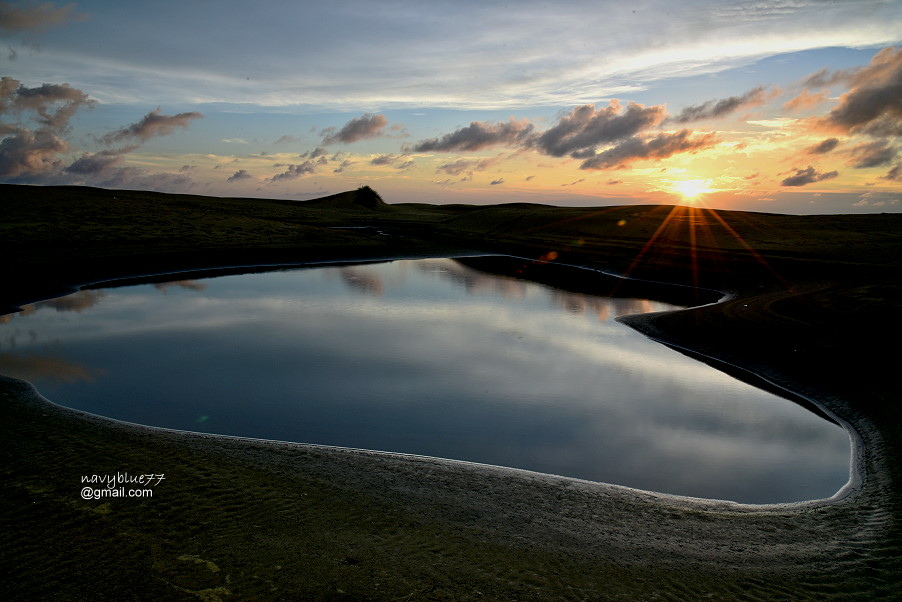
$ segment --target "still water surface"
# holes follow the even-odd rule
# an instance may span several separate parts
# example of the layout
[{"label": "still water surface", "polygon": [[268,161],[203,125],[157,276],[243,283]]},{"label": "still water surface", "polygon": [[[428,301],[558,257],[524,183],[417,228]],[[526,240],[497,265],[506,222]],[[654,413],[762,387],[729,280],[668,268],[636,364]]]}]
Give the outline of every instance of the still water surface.
[{"label": "still water surface", "polygon": [[844,430],[796,404],[760,390],[650,340],[614,320],[619,315],[673,308],[660,302],[588,296],[479,272],[447,258],[312,268],[90,291],[38,304],[0,321],[0,373],[31,380],[46,397],[63,405],[135,423],[186,430],[420,454],[522,468],[668,493],[755,503],[783,502],[829,497],[847,482],[851,444]]}]

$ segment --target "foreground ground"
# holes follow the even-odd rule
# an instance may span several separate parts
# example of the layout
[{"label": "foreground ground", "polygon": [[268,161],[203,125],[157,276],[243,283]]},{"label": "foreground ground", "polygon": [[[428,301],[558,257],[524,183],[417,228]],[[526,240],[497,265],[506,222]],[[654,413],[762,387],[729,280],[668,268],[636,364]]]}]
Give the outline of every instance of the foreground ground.
[{"label": "foreground ground", "polygon": [[[747,378],[761,377],[820,403],[850,425],[861,451],[852,488],[834,500],[793,506],[749,507],[653,495],[610,486],[450,462],[161,432],[113,423],[47,404],[23,381],[0,379],[0,510],[0,565],[3,599],[796,599],[897,599],[902,593],[902,529],[899,522],[900,444],[896,359],[881,340],[898,328],[901,219],[896,215],[802,217],[650,207],[578,209],[527,205],[480,207],[384,204],[369,188],[308,203],[159,195],[153,193],[3,186],[0,265],[7,277],[0,306],[12,309],[95,281],[246,265],[500,251],[531,259],[517,264],[518,276],[591,292],[594,280],[582,270],[563,276],[547,270],[547,261],[606,269],[644,279],[709,287],[733,293],[729,301],[682,312],[624,320],[647,334]],[[151,499],[85,501],[79,496],[81,475],[119,472],[166,474]]]}]

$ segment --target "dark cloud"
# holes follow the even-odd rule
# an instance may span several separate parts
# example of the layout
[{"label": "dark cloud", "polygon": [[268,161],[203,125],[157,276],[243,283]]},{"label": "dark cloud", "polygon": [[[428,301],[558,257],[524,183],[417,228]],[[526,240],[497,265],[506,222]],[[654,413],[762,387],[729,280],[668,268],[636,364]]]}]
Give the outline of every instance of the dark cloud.
[{"label": "dark cloud", "polygon": [[[526,121],[490,122],[473,122],[468,126],[440,137],[422,141],[407,150],[426,152],[478,151],[496,145],[505,145],[523,150],[535,150],[541,153],[557,157],[568,156],[583,160],[581,169],[603,169],[622,166],[634,160],[649,158],[661,159],[683,152],[694,152],[714,145],[716,141],[714,134],[695,135],[689,130],[651,135],[648,131],[664,122],[667,113],[662,105],[651,106],[629,103],[624,109],[617,100],[611,100],[607,107],[599,108],[592,104],[575,107],[565,114],[550,128],[540,133],[535,132],[533,125]],[[474,168],[465,160],[460,159],[439,167],[437,171],[457,175]]]},{"label": "dark cloud", "polygon": [[103,141],[109,144],[128,139],[135,139],[145,142],[151,138],[170,134],[177,128],[187,128],[192,120],[202,118],[203,114],[196,112],[187,112],[174,115],[163,115],[160,107],[146,115],[139,121],[109,134],[103,137]]},{"label": "dark cloud", "polygon": [[648,137],[632,137],[613,147],[586,160],[581,164],[580,169],[595,170],[624,167],[631,162],[646,159],[664,159],[679,153],[694,152],[713,146],[718,142],[714,133],[708,133],[696,136],[689,130],[685,129],[674,133],[663,133]]},{"label": "dark cloud", "polygon": [[836,138],[828,138],[819,143],[808,148],[806,152],[810,154],[824,154],[834,150],[838,145],[840,141]]},{"label": "dark cloud", "polygon": [[902,182],[902,165],[895,165],[889,172],[880,178],[891,181],[898,181]]},{"label": "dark cloud", "polygon": [[[26,128],[16,128],[15,132],[6,136],[0,143],[0,178],[19,179],[17,178],[39,176],[59,168],[60,164],[57,156],[68,151],[69,147],[66,141],[57,135],[45,130],[32,131]],[[4,132],[9,134],[8,130]]]},{"label": "dark cloud", "polygon": [[301,164],[292,164],[288,165],[286,170],[271,177],[269,180],[273,182],[292,180],[307,175],[315,173],[318,165],[322,164],[322,163],[310,161],[308,160]]},{"label": "dark cloud", "polygon": [[373,158],[370,162],[373,165],[390,165],[398,159],[397,155],[389,154],[381,155]]},{"label": "dark cloud", "polygon": [[837,177],[839,175],[837,171],[822,173],[817,172],[811,165],[804,169],[795,169],[795,175],[785,178],[781,183],[782,186],[795,187],[801,186]]},{"label": "dark cloud", "polygon": [[661,123],[665,116],[664,107],[659,105],[648,107],[631,102],[622,113],[618,100],[612,100],[607,107],[598,110],[595,105],[583,105],[575,108],[561,118],[556,125],[542,133],[535,141],[535,146],[545,154],[559,157],[569,154],[578,158],[585,158],[594,154],[596,147],[609,144],[626,139]]},{"label": "dark cloud", "polygon": [[499,185],[504,183],[504,179],[503,178],[499,178],[490,182],[490,185],[495,186],[495,185]]},{"label": "dark cloud", "polygon": [[892,146],[885,141],[875,141],[873,142],[860,144],[848,151],[853,159],[852,166],[855,168],[867,168],[887,165],[893,162],[898,154],[897,149]]},{"label": "dark cloud", "polygon": [[19,81],[9,77],[2,77],[0,81],[0,114],[14,113],[19,114],[30,112],[35,114],[32,118],[36,124],[59,134],[66,128],[71,117],[81,108],[94,108],[96,102],[81,91],[66,84],[43,84],[39,87],[31,88],[21,85]]},{"label": "dark cloud", "polygon": [[348,121],[337,133],[334,128],[329,128],[320,132],[323,136],[322,145],[331,145],[339,142],[346,143],[352,143],[360,140],[378,137],[384,134],[384,129],[388,123],[387,118],[381,114],[366,114]]},{"label": "dark cloud", "polygon": [[99,174],[107,171],[118,166],[122,161],[127,149],[121,149],[119,150],[108,150],[102,151],[92,154],[85,154],[65,168],[66,172],[83,176]]},{"label": "dark cloud", "polygon": [[706,119],[722,117],[738,110],[749,107],[761,105],[767,99],[766,87],[758,86],[740,96],[735,96],[718,100],[711,100],[701,104],[687,107],[671,120],[677,123],[686,123]]},{"label": "dark cloud", "polygon": [[104,173],[105,178],[96,178],[88,182],[93,185],[105,188],[150,190],[164,192],[183,192],[191,188],[194,183],[191,177],[185,174],[162,172],[149,172],[141,168],[127,166],[113,169],[109,174]]},{"label": "dark cloud", "polygon": [[301,158],[308,158],[313,159],[321,157],[327,155],[327,150],[322,146],[318,146],[311,151],[308,151],[300,155]]},{"label": "dark cloud", "polygon": [[421,141],[413,146],[413,150],[417,152],[441,152],[464,151],[476,151],[498,145],[519,146],[526,144],[530,141],[534,128],[532,124],[525,121],[517,121],[511,120],[507,122],[490,123],[486,122],[471,122],[470,125],[438,138]]},{"label": "dark cloud", "polygon": [[246,169],[241,169],[237,171],[227,179],[227,183],[232,183],[240,181],[249,179],[253,179],[253,177]]},{"label": "dark cloud", "polygon": [[857,69],[837,72],[831,76],[823,75],[824,84],[839,81],[851,83],[851,89],[841,97],[840,104],[820,123],[834,130],[853,133],[861,133],[877,136],[902,136],[902,48],[885,48],[875,55],[868,66]]},{"label": "dark cloud", "polygon": [[436,173],[442,172],[451,175],[459,175],[465,172],[471,172],[482,171],[498,163],[501,160],[498,158],[486,158],[488,159],[474,160],[459,159],[452,162],[443,164],[436,169]]},{"label": "dark cloud", "polygon": [[338,174],[342,173],[347,168],[353,165],[353,161],[346,159],[341,162],[341,163],[337,168],[333,169],[333,173]]},{"label": "dark cloud", "polygon": [[71,3],[57,8],[52,2],[44,2],[40,3],[32,2],[25,6],[18,6],[9,2],[0,2],[0,33],[9,34],[35,30],[40,30],[70,21],[83,20],[85,15],[75,13],[75,4]]}]

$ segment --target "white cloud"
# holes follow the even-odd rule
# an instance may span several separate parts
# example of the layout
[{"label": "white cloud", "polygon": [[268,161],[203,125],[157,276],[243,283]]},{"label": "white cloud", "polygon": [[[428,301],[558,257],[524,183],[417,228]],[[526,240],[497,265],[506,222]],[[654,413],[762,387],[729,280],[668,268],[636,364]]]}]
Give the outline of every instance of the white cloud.
[{"label": "white cloud", "polygon": [[[56,79],[55,74],[80,72],[74,83],[103,102],[110,98],[145,97],[164,104],[208,102],[247,103],[260,106],[309,105],[368,111],[400,106],[474,108],[514,108],[528,106],[574,106],[637,91],[657,81],[678,76],[712,73],[780,53],[827,47],[874,47],[899,42],[902,25],[900,3],[880,0],[839,0],[831,3],[766,1],[727,6],[718,0],[688,0],[677,5],[665,0],[637,0],[633,2],[522,2],[513,9],[494,3],[468,1],[439,5],[403,0],[382,4],[376,12],[365,2],[275,4],[262,0],[251,13],[230,2],[219,3],[214,15],[196,5],[128,4],[127,13],[97,12],[90,21],[76,24],[80,35],[48,41],[40,58],[20,57],[16,60],[36,78]],[[128,17],[128,27],[111,19]],[[102,48],[92,41],[102,37]]]}]

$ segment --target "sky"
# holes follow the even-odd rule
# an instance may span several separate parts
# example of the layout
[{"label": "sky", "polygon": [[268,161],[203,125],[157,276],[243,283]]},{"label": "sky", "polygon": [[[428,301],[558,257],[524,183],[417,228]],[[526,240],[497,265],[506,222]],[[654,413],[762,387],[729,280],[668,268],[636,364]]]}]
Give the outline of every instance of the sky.
[{"label": "sky", "polygon": [[762,0],[726,3],[719,0],[670,0],[517,2],[392,0],[331,2],[198,0],[139,2],[93,0],[0,2],[0,182],[45,185],[67,184],[226,196],[305,200],[369,185],[389,203],[409,202],[482,204],[524,202],[572,206],[687,204],[723,209],[799,214],[902,212],[902,0]]}]

